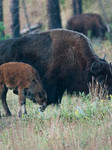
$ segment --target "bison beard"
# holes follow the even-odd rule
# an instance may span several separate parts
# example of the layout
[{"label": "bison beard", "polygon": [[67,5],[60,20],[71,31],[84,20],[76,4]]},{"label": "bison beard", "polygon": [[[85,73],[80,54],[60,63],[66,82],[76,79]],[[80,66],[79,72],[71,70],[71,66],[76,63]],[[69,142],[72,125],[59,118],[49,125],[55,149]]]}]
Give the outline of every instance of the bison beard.
[{"label": "bison beard", "polygon": [[[87,37],[82,34],[68,30],[58,29],[54,29],[56,30],[52,30],[19,38],[11,39],[3,41],[0,42],[0,65],[7,62],[12,61],[22,62],[27,63],[31,65],[38,70],[40,77],[42,81],[43,87],[47,93],[47,105],[52,104],[58,104],[58,102],[61,102],[62,96],[66,89],[71,94],[75,91],[77,92],[75,93],[81,92],[85,92],[86,94],[89,92],[87,83],[91,81],[91,77],[94,76],[95,78],[101,75],[102,75],[104,79],[106,75],[108,75],[107,82],[109,93],[112,93],[112,89],[111,85],[112,81],[111,82],[112,78],[109,67],[110,68],[111,66],[105,61],[97,56],[94,52],[90,41]],[[92,72],[90,71],[93,70]]]}]

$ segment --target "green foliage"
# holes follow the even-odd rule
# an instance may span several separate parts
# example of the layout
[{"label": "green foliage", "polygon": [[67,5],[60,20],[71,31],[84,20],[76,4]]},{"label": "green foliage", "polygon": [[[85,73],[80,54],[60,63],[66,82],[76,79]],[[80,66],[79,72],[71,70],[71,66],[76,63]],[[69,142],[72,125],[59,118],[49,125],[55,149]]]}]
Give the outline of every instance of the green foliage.
[{"label": "green foliage", "polygon": [[83,10],[84,10],[88,9],[91,5],[91,4],[95,2],[94,0],[83,0],[83,4],[82,7],[83,5]]},{"label": "green foliage", "polygon": [[3,38],[2,33],[4,31],[6,27],[4,26],[3,22],[0,22],[0,41],[5,40],[11,37],[8,35],[4,36]]},{"label": "green foliage", "polygon": [[65,0],[59,0],[60,3],[62,7],[62,9],[65,9]]},{"label": "green foliage", "polygon": [[87,33],[87,36],[90,40],[92,37],[92,31],[90,29]]},{"label": "green foliage", "polygon": [[79,93],[80,96],[82,100],[82,102],[86,101],[90,101],[90,95],[89,94],[87,95],[84,94],[84,91],[83,93]]},{"label": "green foliage", "polygon": [[42,25],[41,30],[41,32],[46,31],[44,30],[48,27],[45,25],[46,24]]},{"label": "green foliage", "polygon": [[110,33],[108,32],[106,32],[106,40],[108,40],[112,42],[112,25],[110,24],[109,28],[110,26]]},{"label": "green foliage", "polygon": [[0,22],[0,32],[4,31],[5,30],[5,26],[4,26],[3,22]]}]

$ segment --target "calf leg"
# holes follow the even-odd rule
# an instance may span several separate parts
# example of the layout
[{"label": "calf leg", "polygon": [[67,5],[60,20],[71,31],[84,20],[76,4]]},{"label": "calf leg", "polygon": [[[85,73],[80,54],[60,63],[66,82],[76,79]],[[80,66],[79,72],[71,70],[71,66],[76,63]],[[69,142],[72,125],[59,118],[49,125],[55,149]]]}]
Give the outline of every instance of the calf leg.
[{"label": "calf leg", "polygon": [[[22,105],[24,104],[25,105],[26,104],[26,100],[23,94],[23,89],[19,88],[18,88],[19,102],[19,109],[18,114],[19,118],[22,117]],[[26,106],[23,107],[25,108],[24,113],[26,110]]]},{"label": "calf leg", "polygon": [[6,113],[6,116],[11,116],[11,113],[8,107],[6,100],[6,95],[8,90],[5,86],[3,90],[1,93],[1,98],[4,109]]},{"label": "calf leg", "polygon": [[26,97],[23,102],[24,112],[24,114],[27,114],[26,105]]}]

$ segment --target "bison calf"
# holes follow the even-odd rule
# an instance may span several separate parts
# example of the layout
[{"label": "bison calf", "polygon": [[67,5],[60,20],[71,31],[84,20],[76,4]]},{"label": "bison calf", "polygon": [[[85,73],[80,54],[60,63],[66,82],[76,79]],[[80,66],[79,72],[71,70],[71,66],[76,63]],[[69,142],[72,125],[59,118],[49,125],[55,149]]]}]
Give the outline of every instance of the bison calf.
[{"label": "bison calf", "polygon": [[6,96],[8,89],[13,89],[19,96],[19,110],[18,114],[20,118],[22,114],[21,106],[24,104],[24,113],[27,114],[25,103],[26,103],[26,98],[30,99],[31,100],[35,103],[37,103],[44,106],[43,107],[47,106],[46,105],[47,96],[46,93],[43,88],[41,84],[40,78],[37,71],[32,67],[29,65],[24,63],[10,62],[8,63],[6,63],[0,66],[0,97],[2,101],[3,106],[6,113],[6,116],[10,116],[11,114],[11,113],[8,107],[6,100]]},{"label": "bison calf", "polygon": [[105,26],[101,17],[99,16],[101,15],[89,13],[84,13],[86,14],[79,14],[74,16],[67,21],[67,29],[68,29],[82,33],[86,35],[88,34],[88,31],[91,31],[91,36],[94,37],[101,37],[103,40],[105,36],[105,33],[107,30],[106,26]]}]

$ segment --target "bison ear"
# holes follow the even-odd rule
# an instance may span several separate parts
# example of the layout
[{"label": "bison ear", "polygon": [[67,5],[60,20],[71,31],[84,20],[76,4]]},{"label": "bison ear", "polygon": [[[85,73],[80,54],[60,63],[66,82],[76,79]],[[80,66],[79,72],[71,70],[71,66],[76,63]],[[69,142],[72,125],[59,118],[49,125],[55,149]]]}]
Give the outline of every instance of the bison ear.
[{"label": "bison ear", "polygon": [[97,62],[93,62],[93,63],[90,68],[90,72],[95,75],[97,75],[101,72],[103,68],[102,69],[102,64]]}]

